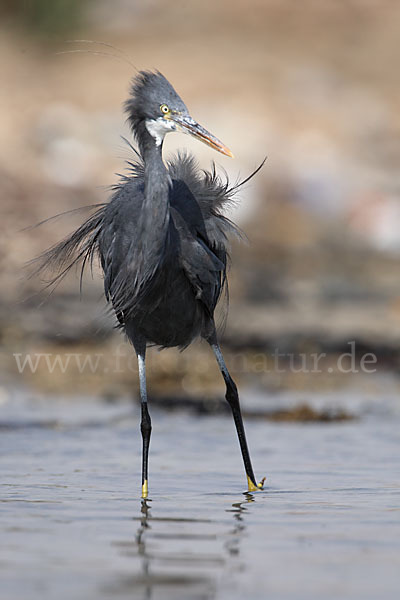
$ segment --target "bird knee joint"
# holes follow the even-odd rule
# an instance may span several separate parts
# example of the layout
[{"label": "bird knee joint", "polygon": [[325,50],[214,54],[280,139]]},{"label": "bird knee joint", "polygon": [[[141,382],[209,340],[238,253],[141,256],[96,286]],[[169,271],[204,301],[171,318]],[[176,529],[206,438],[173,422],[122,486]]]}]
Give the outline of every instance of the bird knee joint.
[{"label": "bird knee joint", "polygon": [[152,430],[152,427],[150,418],[148,419],[142,420],[141,425],[141,431],[142,435],[147,436],[145,435],[150,435]]},{"label": "bird knee joint", "polygon": [[233,386],[228,387],[226,393],[225,397],[228,403],[232,406],[238,405],[239,401],[237,388],[235,384],[233,384]]}]

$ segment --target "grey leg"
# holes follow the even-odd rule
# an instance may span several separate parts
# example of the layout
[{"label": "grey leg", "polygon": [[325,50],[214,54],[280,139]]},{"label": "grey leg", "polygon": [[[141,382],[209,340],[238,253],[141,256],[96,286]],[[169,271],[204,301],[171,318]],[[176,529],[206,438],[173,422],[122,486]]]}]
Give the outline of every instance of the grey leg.
[{"label": "grey leg", "polygon": [[146,374],[145,359],[145,347],[140,349],[137,354],[138,358],[139,381],[140,385],[141,407],[141,431],[143,443],[142,452],[142,498],[147,498],[148,494],[148,458],[151,432],[152,428],[150,415],[148,411],[147,402]]},{"label": "grey leg", "polygon": [[257,484],[255,478],[252,466],[246,438],[241,412],[237,387],[228,370],[220,348],[215,335],[208,340],[213,351],[226,385],[226,399],[231,408],[240,446],[246,474],[247,475],[248,491],[254,491],[262,488],[264,480],[259,484]]}]

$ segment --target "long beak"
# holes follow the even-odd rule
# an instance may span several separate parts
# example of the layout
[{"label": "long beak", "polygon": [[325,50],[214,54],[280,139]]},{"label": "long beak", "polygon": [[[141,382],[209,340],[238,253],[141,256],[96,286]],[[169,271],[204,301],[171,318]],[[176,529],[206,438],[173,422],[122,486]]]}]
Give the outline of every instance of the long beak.
[{"label": "long beak", "polygon": [[172,114],[170,118],[177,125],[177,129],[182,132],[190,135],[198,139],[209,146],[225,155],[233,158],[234,156],[228,147],[227,147],[219,140],[189,116],[185,116]]}]

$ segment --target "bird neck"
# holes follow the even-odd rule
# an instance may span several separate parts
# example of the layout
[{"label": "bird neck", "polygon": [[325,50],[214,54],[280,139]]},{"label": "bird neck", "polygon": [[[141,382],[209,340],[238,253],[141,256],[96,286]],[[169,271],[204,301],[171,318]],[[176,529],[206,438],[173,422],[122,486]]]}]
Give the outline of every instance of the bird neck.
[{"label": "bird neck", "polygon": [[141,232],[139,236],[138,252],[141,257],[139,261],[141,265],[140,269],[146,278],[150,277],[161,264],[169,227],[169,188],[172,183],[166,167],[162,159],[162,143],[158,146],[143,123],[143,130],[137,135],[140,151],[144,164],[144,200],[140,216],[139,228]]},{"label": "bird neck", "polygon": [[162,159],[162,152],[163,142],[157,145],[155,140],[148,131],[143,121],[136,132],[141,155],[144,163],[145,185],[145,202],[153,204],[168,204],[169,188],[171,181],[168,171]]}]

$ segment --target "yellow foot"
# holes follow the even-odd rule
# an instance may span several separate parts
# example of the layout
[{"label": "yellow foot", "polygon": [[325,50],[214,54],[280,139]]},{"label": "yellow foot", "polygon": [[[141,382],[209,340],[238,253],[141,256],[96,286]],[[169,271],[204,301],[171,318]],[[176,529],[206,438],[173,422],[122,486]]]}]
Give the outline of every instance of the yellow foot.
[{"label": "yellow foot", "polygon": [[248,490],[249,492],[253,492],[258,490],[263,489],[263,486],[266,478],[264,477],[256,486],[249,477],[250,476],[247,476],[248,486]]},{"label": "yellow foot", "polygon": [[148,480],[146,479],[142,485],[142,498],[145,499],[148,497]]}]

